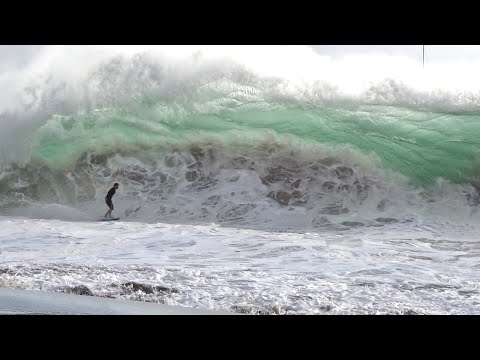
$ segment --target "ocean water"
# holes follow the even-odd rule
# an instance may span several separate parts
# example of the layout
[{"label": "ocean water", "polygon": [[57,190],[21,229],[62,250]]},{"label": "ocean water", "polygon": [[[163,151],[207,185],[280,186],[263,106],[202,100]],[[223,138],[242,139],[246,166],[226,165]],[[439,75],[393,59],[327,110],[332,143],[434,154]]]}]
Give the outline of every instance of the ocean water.
[{"label": "ocean water", "polygon": [[[63,292],[87,292],[92,295],[251,314],[461,314],[478,313],[479,291],[480,115],[475,67],[440,64],[427,71],[408,59],[369,56],[337,60],[318,55],[307,47],[176,47],[122,48],[50,47],[29,66],[0,83],[14,95],[0,103],[0,287]],[[107,209],[103,197],[115,181],[121,185],[113,199],[119,222],[97,222]]]}]

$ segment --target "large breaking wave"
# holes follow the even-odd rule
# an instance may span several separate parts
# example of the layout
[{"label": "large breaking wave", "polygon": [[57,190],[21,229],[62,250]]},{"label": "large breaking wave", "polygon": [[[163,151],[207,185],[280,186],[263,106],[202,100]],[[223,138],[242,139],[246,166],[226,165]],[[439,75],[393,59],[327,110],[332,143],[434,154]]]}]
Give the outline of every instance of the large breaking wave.
[{"label": "large breaking wave", "polygon": [[71,74],[65,64],[58,69],[58,50],[48,50],[41,60],[16,77],[17,96],[3,105],[0,120],[3,161],[0,177],[0,213],[91,220],[104,212],[103,196],[115,181],[122,185],[113,201],[121,216],[144,221],[205,222],[273,228],[314,228],[341,224],[351,226],[408,220],[409,216],[437,216],[454,220],[478,218],[480,159],[480,112],[474,86],[464,86],[467,90],[448,88],[447,78],[441,88],[427,89],[429,77],[419,72],[405,59],[402,64],[418,76],[379,71],[369,73],[363,83],[357,74],[348,79],[325,58],[300,48],[273,48],[257,54],[250,48],[250,57],[231,50],[228,56],[219,56],[218,50],[200,48],[178,51],[171,57],[172,49],[93,54],[84,65],[74,56],[78,50],[65,50]]}]

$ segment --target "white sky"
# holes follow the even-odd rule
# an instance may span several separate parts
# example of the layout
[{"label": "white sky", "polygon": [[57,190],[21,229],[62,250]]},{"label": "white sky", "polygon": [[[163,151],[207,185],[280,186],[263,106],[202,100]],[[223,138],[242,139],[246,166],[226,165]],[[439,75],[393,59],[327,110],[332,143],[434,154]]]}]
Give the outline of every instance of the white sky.
[{"label": "white sky", "polygon": [[[329,55],[336,57],[347,54],[358,53],[382,53],[390,55],[407,56],[418,60],[422,59],[422,45],[314,45],[313,48],[319,53]],[[433,61],[452,60],[464,60],[471,58],[480,59],[480,45],[425,45],[426,58]]]},{"label": "white sky", "polygon": [[[359,54],[381,54],[401,56],[406,56],[421,62],[422,56],[422,45],[312,45],[316,52],[323,55],[329,55],[335,58],[340,58],[346,55]],[[455,60],[463,61],[474,60],[480,60],[480,45],[426,45],[426,62],[448,61]],[[0,72],[5,71],[5,69],[20,68],[25,65],[38,53],[46,46],[33,45],[0,45]]]}]

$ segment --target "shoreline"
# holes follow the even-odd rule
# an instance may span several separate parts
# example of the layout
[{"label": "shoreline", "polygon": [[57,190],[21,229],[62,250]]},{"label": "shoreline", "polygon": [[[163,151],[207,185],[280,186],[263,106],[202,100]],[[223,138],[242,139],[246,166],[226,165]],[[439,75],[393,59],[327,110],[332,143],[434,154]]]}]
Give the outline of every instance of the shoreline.
[{"label": "shoreline", "polygon": [[119,299],[112,299],[90,296],[60,293],[44,291],[38,291],[4,288],[0,288],[0,315],[234,315],[234,313],[222,311],[205,310],[176,306]]}]

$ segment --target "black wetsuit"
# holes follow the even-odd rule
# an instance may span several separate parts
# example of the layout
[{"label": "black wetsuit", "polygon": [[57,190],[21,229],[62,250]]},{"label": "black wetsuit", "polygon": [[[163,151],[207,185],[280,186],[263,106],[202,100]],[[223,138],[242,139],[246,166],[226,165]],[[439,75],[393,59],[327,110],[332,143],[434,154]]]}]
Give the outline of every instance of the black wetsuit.
[{"label": "black wetsuit", "polygon": [[109,208],[113,210],[113,207],[112,198],[116,191],[115,187],[112,187],[107,194],[105,198],[105,201]]}]

